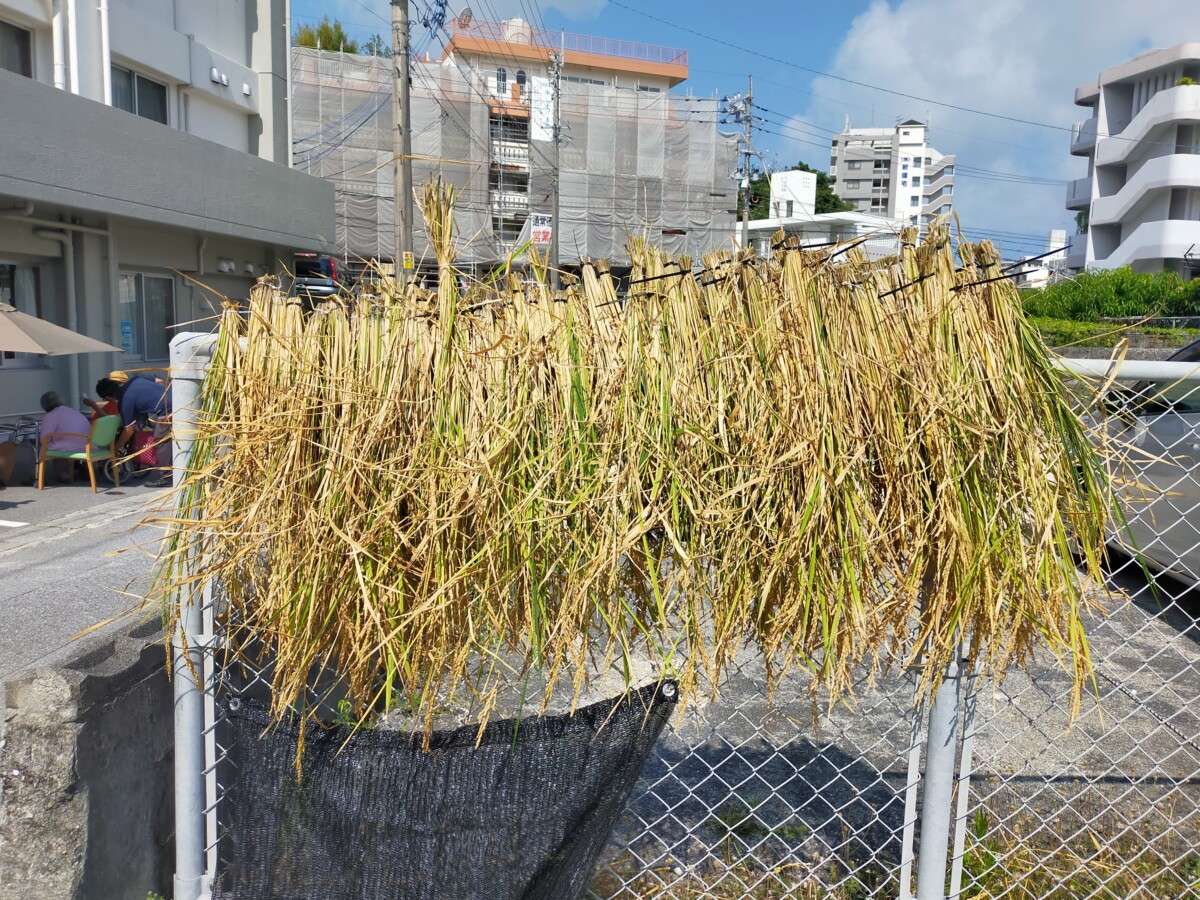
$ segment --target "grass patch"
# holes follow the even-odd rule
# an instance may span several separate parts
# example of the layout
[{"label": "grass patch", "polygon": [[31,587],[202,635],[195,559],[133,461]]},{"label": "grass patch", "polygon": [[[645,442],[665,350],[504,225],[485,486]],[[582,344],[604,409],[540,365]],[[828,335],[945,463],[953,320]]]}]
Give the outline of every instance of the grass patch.
[{"label": "grass patch", "polygon": [[1144,325],[1132,326],[1118,325],[1111,323],[1048,318],[1033,316],[1029,320],[1047,346],[1054,348],[1072,346],[1093,347],[1110,349],[1123,339],[1134,341],[1147,340],[1166,348],[1174,349],[1185,345],[1200,336],[1200,329],[1180,328],[1158,328]]}]

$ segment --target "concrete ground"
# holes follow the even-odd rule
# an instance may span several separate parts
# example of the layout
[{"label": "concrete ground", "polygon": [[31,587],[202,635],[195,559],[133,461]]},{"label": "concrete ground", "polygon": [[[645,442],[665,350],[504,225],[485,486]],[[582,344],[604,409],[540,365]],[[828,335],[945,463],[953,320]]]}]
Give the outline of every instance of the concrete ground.
[{"label": "concrete ground", "polygon": [[93,494],[86,479],[69,485],[49,484],[40,492],[34,487],[10,487],[0,490],[0,683],[25,668],[46,662],[67,649],[75,637],[99,624],[101,629],[127,627],[158,610],[140,611],[141,595],[148,583],[161,532],[155,526],[137,527],[167,495],[167,489],[148,488],[139,480]]}]

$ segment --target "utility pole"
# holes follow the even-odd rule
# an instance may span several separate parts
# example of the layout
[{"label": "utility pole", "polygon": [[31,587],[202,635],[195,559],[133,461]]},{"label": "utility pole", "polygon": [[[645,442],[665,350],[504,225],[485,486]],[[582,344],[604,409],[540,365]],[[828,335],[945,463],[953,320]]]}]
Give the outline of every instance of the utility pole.
[{"label": "utility pole", "polygon": [[[744,250],[749,244],[749,214],[751,202],[750,161],[752,150],[751,136],[754,119],[752,99],[752,77],[750,75],[747,94],[723,98],[724,106],[720,113],[743,125],[741,160],[737,174],[742,202],[742,223],[741,245]],[[731,119],[722,119],[727,122]]]},{"label": "utility pole", "polygon": [[408,0],[391,0],[394,102],[393,107],[394,133],[395,277],[398,283],[408,283],[408,273],[403,266],[407,255],[413,252],[412,155],[410,119],[410,65]]},{"label": "utility pole", "polygon": [[744,130],[743,145],[743,188],[744,192],[742,218],[742,249],[749,249],[749,216],[751,201],[750,168],[751,144],[751,131],[753,122],[752,85],[752,74],[748,78],[748,90],[742,107],[743,113],[742,117]]},{"label": "utility pole", "polygon": [[558,53],[551,53],[549,63],[553,104],[552,159],[553,175],[552,224],[549,260],[550,270],[550,285],[553,291],[560,290],[561,282],[559,271],[561,230],[560,215],[560,146],[562,142],[561,111],[561,84],[562,56]]}]

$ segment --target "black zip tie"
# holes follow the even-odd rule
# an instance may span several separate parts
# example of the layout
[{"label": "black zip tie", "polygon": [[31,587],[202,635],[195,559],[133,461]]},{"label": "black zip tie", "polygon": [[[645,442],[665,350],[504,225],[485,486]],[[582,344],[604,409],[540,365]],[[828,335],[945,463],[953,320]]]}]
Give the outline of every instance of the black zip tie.
[{"label": "black zip tie", "polygon": [[612,301],[608,301],[596,305],[596,308],[600,308],[623,303],[623,298],[618,298]]},{"label": "black zip tie", "polygon": [[930,272],[918,277],[913,281],[899,286],[899,287],[878,295],[878,298],[888,297],[905,289],[916,285],[932,277],[934,273]]},{"label": "black zip tie", "polygon": [[774,250],[782,248],[787,249],[795,249],[799,250],[818,249],[825,247],[834,246],[843,242],[839,241],[830,241],[805,245],[801,244],[791,247],[787,247],[788,241],[800,241],[800,235],[785,235],[780,241],[773,243],[771,249]]},{"label": "black zip tie", "polygon": [[1007,271],[1016,267],[1022,265],[1042,259],[1055,254],[1060,253],[1068,249],[1070,245],[1048,251],[1042,254],[1020,260],[1003,267],[1002,271]]},{"label": "black zip tie", "polygon": [[953,292],[957,292],[963,289],[974,286],[982,285],[1010,278],[1010,274],[1001,274],[994,277],[957,286],[951,289]]},{"label": "black zip tie", "polygon": [[680,268],[680,271],[676,272],[665,273],[661,275],[648,277],[628,282],[628,286],[632,286],[645,283],[661,280],[672,277],[680,277],[691,274],[691,270],[687,270]]},{"label": "black zip tie", "polygon": [[868,236],[846,246],[841,249],[834,252],[825,257],[824,262],[826,262],[863,244],[870,240],[872,236]]}]

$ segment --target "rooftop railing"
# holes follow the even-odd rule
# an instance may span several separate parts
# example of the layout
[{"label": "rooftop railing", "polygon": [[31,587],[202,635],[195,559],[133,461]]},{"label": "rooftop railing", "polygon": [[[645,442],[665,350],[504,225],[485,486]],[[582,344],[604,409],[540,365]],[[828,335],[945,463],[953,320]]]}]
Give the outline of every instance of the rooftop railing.
[{"label": "rooftop railing", "polygon": [[472,21],[464,25],[455,19],[452,35],[491,41],[527,44],[552,50],[578,52],[651,63],[683,66],[687,66],[687,50],[622,40],[536,28],[526,23]]}]

